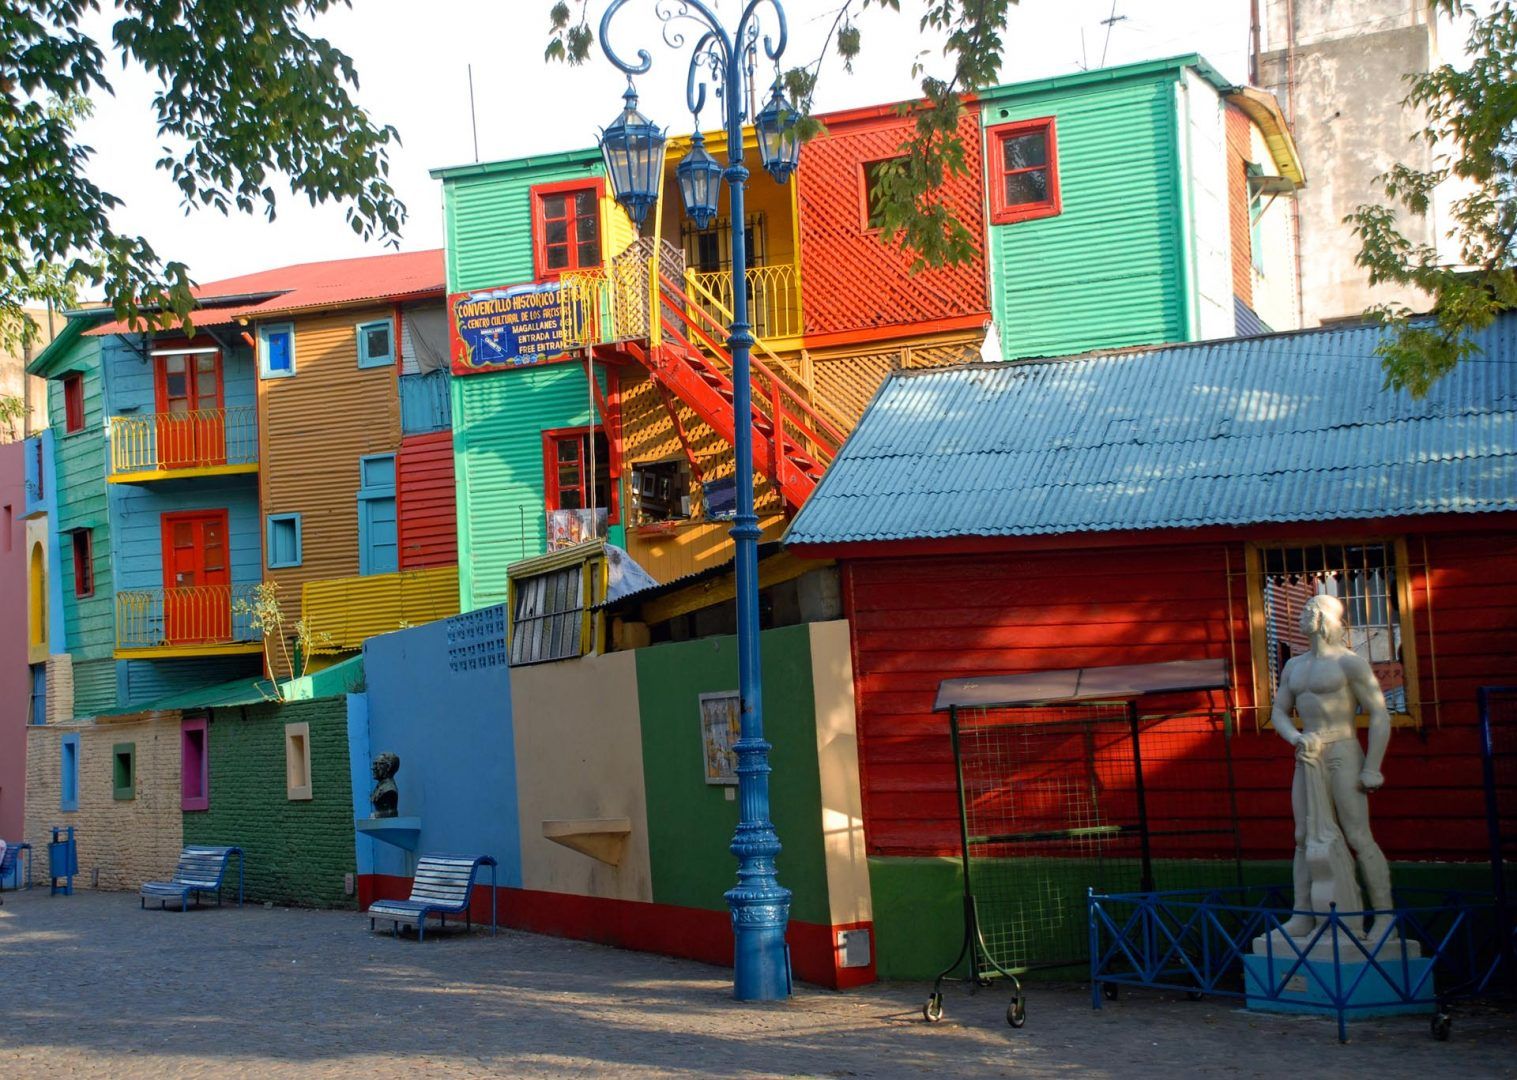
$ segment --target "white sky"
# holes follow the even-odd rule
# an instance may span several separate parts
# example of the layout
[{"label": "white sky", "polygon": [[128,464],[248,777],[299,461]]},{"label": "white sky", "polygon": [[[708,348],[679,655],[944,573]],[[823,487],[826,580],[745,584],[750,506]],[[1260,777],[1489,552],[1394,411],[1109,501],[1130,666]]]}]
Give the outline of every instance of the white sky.
[{"label": "white sky", "polygon": [[[617,114],[624,80],[596,49],[589,65],[576,69],[543,60],[551,0],[355,0],[354,8],[323,17],[316,29],[353,57],[362,80],[357,99],[378,120],[395,125],[405,144],[392,155],[392,179],[410,211],[401,249],[419,250],[443,245],[440,184],[428,177],[428,169],[472,161],[467,70],[472,63],[481,161],[594,145],[597,130]],[[282,192],[277,220],[200,210],[185,216],[167,175],[152,168],[160,150],[150,108],[153,79],[113,63],[108,66],[117,96],[101,100],[80,135],[96,151],[91,175],[127,204],[114,216],[118,227],[146,236],[162,257],[186,262],[194,279],[207,281],[298,262],[381,253],[387,249],[357,239],[338,206],[313,207]],[[1241,82],[1247,77],[1248,0],[1118,0],[1106,58],[1108,65],[1191,52],[1204,54],[1226,77]],[[1012,11],[1000,81],[1011,82],[1074,71],[1083,63],[1095,68],[1100,62],[1113,0],[1023,0]],[[917,93],[910,64],[926,43],[917,30],[921,0],[904,0],[901,15],[871,9],[860,19],[864,52],[851,75],[833,60],[824,67],[814,106],[822,111],[904,99]],[[644,46],[654,55],[654,69],[639,80],[643,112],[675,134],[691,129],[683,98],[689,52],[668,49],[647,17],[654,0],[637,0],[620,16],[613,42],[625,56]],[[792,28],[786,66],[814,58],[840,0],[791,0],[786,6]],[[718,11],[735,20],[737,0],[717,0]],[[100,17],[89,28],[108,43],[108,21]],[[935,50],[927,59],[929,70],[945,70]],[[607,0],[594,0],[591,13],[597,20]],[[708,110],[702,126],[715,126],[715,113]]]}]

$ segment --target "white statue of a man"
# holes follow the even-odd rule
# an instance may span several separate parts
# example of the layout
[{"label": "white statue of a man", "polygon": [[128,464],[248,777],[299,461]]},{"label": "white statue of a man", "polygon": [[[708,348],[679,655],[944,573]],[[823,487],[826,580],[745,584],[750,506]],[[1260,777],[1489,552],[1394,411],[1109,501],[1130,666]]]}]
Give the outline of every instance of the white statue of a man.
[{"label": "white statue of a man", "polygon": [[[1284,925],[1285,933],[1299,937],[1310,933],[1318,920],[1305,912],[1326,913],[1329,901],[1337,903],[1340,911],[1363,910],[1345,842],[1351,847],[1369,896],[1369,908],[1380,912],[1393,908],[1388,862],[1370,832],[1368,794],[1384,785],[1381,767],[1390,737],[1390,722],[1382,690],[1369,663],[1347,647],[1342,603],[1335,596],[1319,594],[1305,603],[1299,625],[1310,641],[1309,650],[1288,660],[1281,674],[1271,713],[1271,725],[1297,752],[1291,796],[1295,828],[1293,917]],[[1361,710],[1369,716],[1368,754],[1361,749],[1354,721]],[[1299,731],[1290,717],[1293,708],[1302,723]]]}]

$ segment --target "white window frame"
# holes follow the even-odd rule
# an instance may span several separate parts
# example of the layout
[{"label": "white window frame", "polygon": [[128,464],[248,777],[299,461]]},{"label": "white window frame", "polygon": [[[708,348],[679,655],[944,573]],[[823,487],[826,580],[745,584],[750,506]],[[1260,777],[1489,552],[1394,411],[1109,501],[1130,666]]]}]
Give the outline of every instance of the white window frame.
[{"label": "white window frame", "polygon": [[[258,328],[258,362],[260,379],[277,379],[294,377],[298,366],[295,327],[292,322],[261,325]],[[290,366],[288,371],[273,371],[268,366],[268,340],[270,336],[279,333],[288,333],[290,342]]]}]

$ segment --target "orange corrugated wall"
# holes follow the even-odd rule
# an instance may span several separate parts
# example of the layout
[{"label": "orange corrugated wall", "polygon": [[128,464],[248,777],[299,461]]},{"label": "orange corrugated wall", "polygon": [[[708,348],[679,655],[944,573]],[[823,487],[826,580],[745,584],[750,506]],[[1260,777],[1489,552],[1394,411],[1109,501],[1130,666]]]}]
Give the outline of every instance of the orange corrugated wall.
[{"label": "orange corrugated wall", "polygon": [[452,433],[447,431],[404,438],[397,459],[397,504],[400,570],[409,570],[456,564],[458,560]]},{"label": "orange corrugated wall", "polygon": [[1252,307],[1252,265],[1250,212],[1245,167],[1252,154],[1252,122],[1235,106],[1227,106],[1226,121],[1228,204],[1231,237],[1233,286],[1235,295]]},{"label": "orange corrugated wall", "polygon": [[983,174],[978,108],[966,106],[958,128],[965,147],[966,176],[949,179],[941,194],[975,240],[976,255],[961,265],[910,274],[911,257],[896,247],[883,245],[876,234],[867,230],[863,183],[863,164],[896,156],[902,143],[911,135],[914,120],[893,114],[823,119],[829,133],[806,144],[797,177],[800,217],[803,310],[807,337],[889,326],[907,327],[978,315],[989,317],[984,253]]}]

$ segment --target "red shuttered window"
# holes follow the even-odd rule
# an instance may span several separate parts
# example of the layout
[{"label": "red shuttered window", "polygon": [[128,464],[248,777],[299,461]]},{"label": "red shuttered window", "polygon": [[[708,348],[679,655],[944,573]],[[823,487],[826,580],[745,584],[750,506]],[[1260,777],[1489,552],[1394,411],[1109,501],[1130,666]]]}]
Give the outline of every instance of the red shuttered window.
[{"label": "red shuttered window", "polygon": [[84,385],[82,375],[74,374],[63,378],[63,388],[65,411],[65,433],[75,433],[83,430],[85,425]]}]

